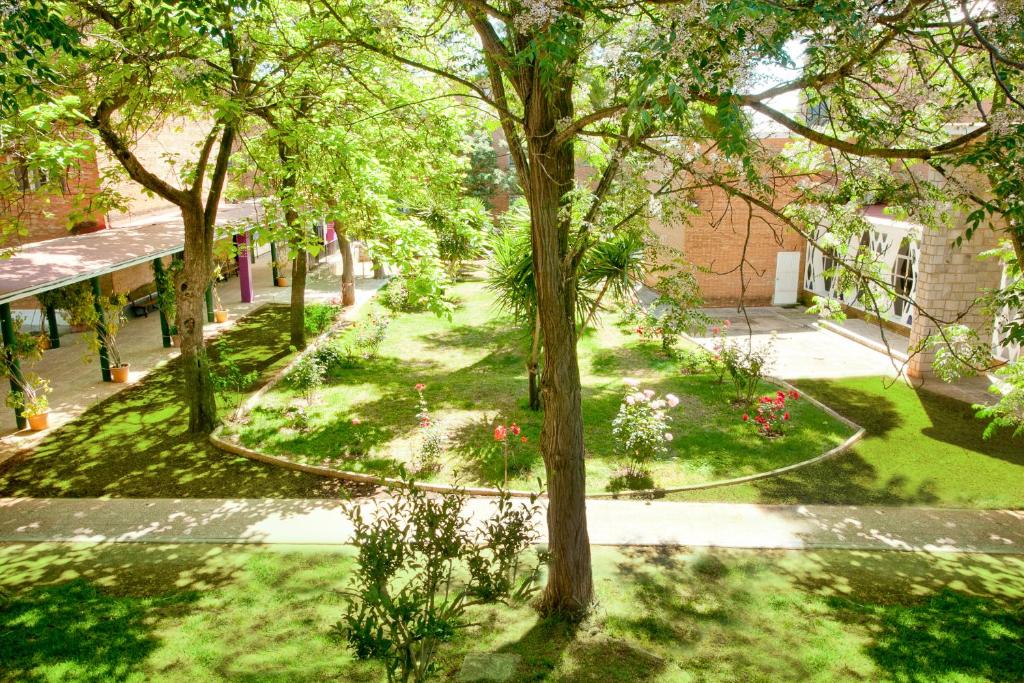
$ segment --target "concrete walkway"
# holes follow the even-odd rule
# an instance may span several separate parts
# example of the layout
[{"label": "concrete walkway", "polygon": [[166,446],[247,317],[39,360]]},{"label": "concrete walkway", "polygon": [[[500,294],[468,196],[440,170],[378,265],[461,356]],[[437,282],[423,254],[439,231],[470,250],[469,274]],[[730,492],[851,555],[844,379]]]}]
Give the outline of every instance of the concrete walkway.
[{"label": "concrete walkway", "polygon": [[[73,420],[93,405],[121,391],[179,354],[178,348],[162,348],[159,315],[152,313],[147,317],[130,318],[118,336],[122,357],[131,363],[129,382],[125,385],[101,381],[98,360],[88,351],[82,334],[62,334],[60,348],[46,351],[40,360],[23,368],[50,379],[54,391],[50,396],[50,424],[51,430]],[[230,319],[224,324],[208,323],[204,328],[206,337],[211,338],[232,327],[248,312],[267,303],[288,304],[290,295],[290,287],[281,288],[273,286],[269,255],[262,255],[253,269],[254,300],[251,304],[242,303],[238,278],[231,278],[216,285],[223,305],[230,311]],[[7,383],[2,382],[0,390],[0,462],[17,452],[36,443],[48,432],[15,431],[14,412],[1,406],[8,390]],[[306,290],[306,298],[308,303],[325,302],[340,297],[340,279],[334,272],[339,256],[335,254],[326,258],[320,269],[310,275]],[[356,293],[357,305],[351,310],[357,310],[381,285],[383,281],[360,278],[362,271],[357,263]]]},{"label": "concrete walkway", "polygon": [[[589,500],[587,506],[591,542],[596,545],[656,545],[722,547],[760,549],[838,549],[1024,554],[1024,511],[826,506],[765,506],[761,505]],[[350,541],[352,528],[345,515],[344,502],[332,500],[172,499],[6,499],[0,499],[0,542],[124,542],[175,543],[343,544]],[[488,514],[494,503],[489,499],[471,499],[467,506],[474,519]],[[363,500],[358,503],[370,514],[377,510],[382,500]],[[537,514],[538,529],[545,531],[543,508]]]}]

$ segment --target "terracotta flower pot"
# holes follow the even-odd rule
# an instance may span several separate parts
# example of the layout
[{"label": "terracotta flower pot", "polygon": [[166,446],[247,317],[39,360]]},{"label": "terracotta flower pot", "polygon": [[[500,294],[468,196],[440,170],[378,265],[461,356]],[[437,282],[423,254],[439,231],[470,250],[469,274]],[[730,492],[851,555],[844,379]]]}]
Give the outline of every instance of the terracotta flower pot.
[{"label": "terracotta flower pot", "polygon": [[287,278],[283,277],[278,277],[276,280],[276,285],[279,287],[286,287],[288,282]]},{"label": "terracotta flower pot", "polygon": [[29,428],[33,431],[40,431],[48,428],[48,412],[44,413],[33,415],[27,417]]},{"label": "terracotta flower pot", "polygon": [[129,378],[129,371],[130,365],[126,363],[119,366],[110,368],[111,378],[114,383],[126,383]]},{"label": "terracotta flower pot", "polygon": [[226,310],[214,310],[214,318],[216,323],[223,323],[227,321],[229,317],[229,312]]},{"label": "terracotta flower pot", "polygon": [[49,336],[45,335],[39,335],[38,339],[39,348],[42,350],[48,350],[52,348],[52,345]]}]

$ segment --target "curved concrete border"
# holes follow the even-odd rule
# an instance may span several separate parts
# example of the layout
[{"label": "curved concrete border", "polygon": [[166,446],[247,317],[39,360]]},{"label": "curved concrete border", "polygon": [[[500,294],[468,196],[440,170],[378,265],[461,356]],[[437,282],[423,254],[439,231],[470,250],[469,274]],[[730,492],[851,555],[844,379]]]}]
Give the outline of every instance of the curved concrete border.
[{"label": "curved concrete border", "polygon": [[[801,397],[854,430],[853,434],[836,447],[810,459],[764,472],[728,479],[676,487],[587,494],[586,498],[658,498],[668,494],[717,488],[768,478],[827,460],[846,451],[866,434],[865,429],[823,403],[801,391]],[[221,437],[225,424],[221,423],[208,439],[219,449],[254,460],[293,470],[326,477],[379,486],[402,484],[403,480],[301,463],[248,448],[234,441]],[[286,376],[291,369],[307,355],[312,353],[334,333],[352,324],[344,319],[319,336],[289,363],[276,372],[272,378],[241,403],[229,419],[235,422],[247,414],[264,395]],[[457,491],[476,496],[496,496],[500,494],[499,489],[488,487],[470,487],[415,481],[415,486],[426,491],[443,493]],[[529,497],[539,495],[535,492],[510,489],[509,494],[515,497]],[[769,381],[787,390],[796,390],[787,382],[770,376]]]}]

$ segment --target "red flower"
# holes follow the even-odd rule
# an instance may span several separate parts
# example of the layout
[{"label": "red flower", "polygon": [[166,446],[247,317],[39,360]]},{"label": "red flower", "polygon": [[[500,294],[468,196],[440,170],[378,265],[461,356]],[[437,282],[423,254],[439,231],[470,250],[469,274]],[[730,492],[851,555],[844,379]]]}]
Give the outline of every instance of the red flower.
[{"label": "red flower", "polygon": [[800,395],[798,391],[794,389],[789,392],[789,397],[794,400],[798,400]]},{"label": "red flower", "polygon": [[519,436],[521,431],[520,427],[516,423],[512,423],[509,428],[509,431],[515,436]]},{"label": "red flower", "polygon": [[425,428],[430,426],[431,424],[431,420],[427,417],[425,417],[420,420],[419,426]]},{"label": "red flower", "polygon": [[638,327],[636,328],[636,332],[638,335],[642,335],[643,333],[643,329],[642,327]]},{"label": "red flower", "polygon": [[744,415],[743,413],[742,420],[745,422],[749,420],[749,415],[745,413]]},{"label": "red flower", "polygon": [[522,436],[520,440],[522,444],[523,443],[527,443],[528,442],[528,438],[526,436]]},{"label": "red flower", "polygon": [[789,412],[785,412],[782,419],[787,421],[790,419],[790,415]]},{"label": "red flower", "polygon": [[502,425],[495,426],[494,435],[494,439],[499,442],[505,440],[507,436],[507,431],[506,427]]},{"label": "red flower", "polygon": [[426,387],[427,386],[423,383],[417,383],[414,388],[417,392],[422,392]]}]

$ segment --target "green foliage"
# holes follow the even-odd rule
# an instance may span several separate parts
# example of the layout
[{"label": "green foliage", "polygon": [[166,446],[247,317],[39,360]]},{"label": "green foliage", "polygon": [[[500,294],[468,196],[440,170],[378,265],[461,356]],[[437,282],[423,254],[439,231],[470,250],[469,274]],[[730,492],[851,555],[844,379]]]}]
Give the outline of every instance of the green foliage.
[{"label": "green foliage", "polygon": [[318,304],[306,305],[304,319],[306,333],[312,335],[319,335],[326,331],[333,323],[337,318],[340,312],[340,307],[333,304]]},{"label": "green foliage", "polygon": [[1013,437],[1024,437],[1024,362],[1019,361],[1007,364],[995,372],[998,383],[989,388],[997,400],[993,405],[974,405],[978,417],[989,421],[984,432],[984,438],[989,439],[1001,430],[1009,430]]},{"label": "green foliage", "polygon": [[732,341],[723,336],[718,339],[716,351],[726,372],[733,382],[734,390],[733,398],[735,402],[747,405],[751,404],[759,387],[766,379],[774,353],[774,339],[756,348],[748,338],[746,345]]},{"label": "green foliage", "polygon": [[690,269],[679,268],[671,274],[660,279],[657,284],[658,296],[654,301],[631,312],[631,318],[637,325],[637,332],[646,339],[660,338],[663,351],[674,354],[680,336],[690,333],[705,331],[713,322],[711,318],[701,310],[704,305],[704,300],[694,273]]},{"label": "green foliage", "polygon": [[260,374],[256,369],[244,370],[237,360],[238,354],[229,339],[222,338],[213,343],[211,357],[215,359],[210,375],[210,379],[216,392],[224,394],[229,394],[235,403],[240,399],[241,395],[250,389],[259,378]]},{"label": "green foliage", "polygon": [[944,327],[938,333],[928,336],[922,344],[934,352],[933,369],[942,381],[953,382],[964,377],[974,376],[980,371],[987,369],[991,362],[991,352],[990,345],[981,342],[976,331],[967,325],[955,324]]},{"label": "green foliage", "polygon": [[23,417],[27,418],[47,413],[49,408],[47,395],[53,391],[48,381],[34,374],[30,373],[24,375],[21,380],[16,379],[13,375],[9,377],[16,382],[17,389],[9,392],[6,398],[6,405],[14,410]]},{"label": "green foliage", "polygon": [[317,358],[315,354],[308,354],[297,363],[288,374],[288,379],[292,388],[301,393],[308,403],[312,403],[324,382],[325,370]]},{"label": "green foliage", "polygon": [[485,236],[485,232],[490,224],[490,218],[485,207],[481,201],[472,197],[462,198],[456,207],[433,205],[423,214],[423,221],[434,231],[437,241],[438,256],[444,265],[449,279],[456,280],[460,276],[464,263],[478,256]]},{"label": "green foliage", "polygon": [[620,406],[617,414],[612,422],[612,432],[615,439],[615,451],[626,460],[626,478],[634,480],[643,474],[648,474],[649,463],[657,458],[665,455],[668,451],[667,443],[674,438],[669,429],[672,418],[667,412],[678,404],[678,399],[669,393],[663,400],[652,389],[638,389],[638,383],[630,382],[630,387]]},{"label": "green foliage", "polygon": [[465,507],[467,496],[458,492],[430,496],[410,483],[392,488],[391,497],[369,518],[357,504],[347,508],[355,530],[353,542],[358,551],[357,563],[345,594],[349,597],[344,618],[334,629],[359,658],[382,660],[390,681],[425,681],[433,676],[435,659],[441,646],[470,624],[467,612],[476,605],[519,603],[534,591],[535,569],[520,577],[522,556],[536,538],[533,519],[537,511],[535,502],[515,504],[507,493],[500,496],[490,517],[472,527]]}]

